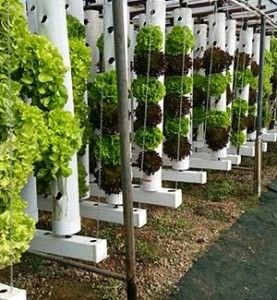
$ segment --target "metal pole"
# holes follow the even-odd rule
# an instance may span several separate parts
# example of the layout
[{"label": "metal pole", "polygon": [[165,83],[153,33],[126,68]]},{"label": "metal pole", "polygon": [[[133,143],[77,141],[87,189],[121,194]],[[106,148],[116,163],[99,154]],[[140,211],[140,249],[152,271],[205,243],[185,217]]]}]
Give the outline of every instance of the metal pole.
[{"label": "metal pole", "polygon": [[132,185],[130,143],[130,133],[128,103],[128,67],[127,44],[127,31],[128,29],[126,25],[127,11],[127,0],[113,0],[113,7],[114,30],[115,44],[115,51],[118,93],[119,99],[119,126],[120,132],[121,154],[122,178],[123,204],[125,232],[126,258],[127,293],[129,300],[137,300],[136,272],[135,243],[133,220],[133,200]]},{"label": "metal pole", "polygon": [[264,54],[265,46],[264,48],[265,32],[265,18],[263,15],[261,18],[261,25],[260,44],[260,48],[259,71],[258,93],[257,110],[257,119],[256,126],[257,134],[256,132],[255,151],[255,161],[254,184],[254,192],[259,198],[261,194],[261,182],[262,160],[262,142],[261,138],[262,120],[263,98],[263,88],[264,76],[263,72],[264,66]]}]

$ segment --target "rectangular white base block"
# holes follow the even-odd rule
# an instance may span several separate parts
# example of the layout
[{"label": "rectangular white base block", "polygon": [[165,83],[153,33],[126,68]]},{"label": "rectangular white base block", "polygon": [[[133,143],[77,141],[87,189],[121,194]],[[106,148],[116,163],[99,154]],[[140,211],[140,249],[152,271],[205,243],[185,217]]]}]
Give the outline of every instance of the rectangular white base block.
[{"label": "rectangular white base block", "polygon": [[[172,169],[162,169],[162,180],[166,181],[181,182],[192,183],[205,184],[207,181],[207,173],[202,171],[189,171],[191,170],[185,171],[180,171]],[[132,169],[134,178],[139,178],[141,177],[141,173],[137,167],[133,167]]]},{"label": "rectangular white base block", "polygon": [[[228,156],[221,159],[222,161],[225,160],[230,160],[233,166],[234,165],[240,165],[241,163],[241,157],[242,156],[233,154],[228,154]],[[194,152],[191,156],[191,158],[199,158],[213,160],[214,162],[214,159],[212,158],[210,153],[204,152]]]},{"label": "rectangular white base block", "polygon": [[107,258],[107,241],[103,239],[96,239],[89,237],[74,235],[68,238],[64,237],[58,237],[54,236],[51,232],[42,230],[37,230],[35,235],[30,245],[30,250],[45,253],[88,261],[94,262],[98,263]]},{"label": "rectangular white base block", "polygon": [[262,134],[262,136],[261,137],[264,142],[276,142],[277,140],[277,133],[273,133],[270,132]]},{"label": "rectangular white base block", "polygon": [[[242,156],[255,157],[255,143],[256,142],[248,141],[245,145],[240,147],[239,150],[239,154]],[[229,153],[232,154],[237,154],[237,148],[233,146],[230,146],[230,147],[228,150]],[[262,150],[263,152],[267,152],[267,144],[268,143],[264,142],[262,144]]]},{"label": "rectangular white base block", "polygon": [[6,285],[0,283],[0,300],[25,300],[27,299],[27,295],[25,290],[14,288],[15,287],[11,288],[10,286]]},{"label": "rectangular white base block", "polygon": [[[156,192],[145,192],[141,187],[137,185],[133,185],[133,190],[134,202],[138,202],[147,204],[151,204],[161,206],[176,208],[182,204],[182,191],[178,189],[179,190],[163,188],[160,190]],[[102,197],[104,196],[104,192],[98,188],[97,184],[95,183],[91,183],[90,188],[91,186],[91,195],[96,197],[98,196]]]},{"label": "rectangular white base block", "polygon": [[190,157],[190,164],[191,168],[202,169],[215,170],[230,171],[232,167],[232,163],[231,160],[223,159],[225,160],[214,160],[203,158],[198,158]]},{"label": "rectangular white base block", "polygon": [[[114,223],[123,225],[124,222],[123,217],[123,206],[116,207],[109,204],[104,203],[100,203],[89,201],[82,201],[80,204],[80,211],[81,217],[91,219]],[[134,208],[133,213],[134,222],[134,226],[140,228],[147,224],[147,213],[145,209]],[[38,206],[39,210],[47,211],[52,212],[52,204],[50,200],[46,198],[38,197]]]}]

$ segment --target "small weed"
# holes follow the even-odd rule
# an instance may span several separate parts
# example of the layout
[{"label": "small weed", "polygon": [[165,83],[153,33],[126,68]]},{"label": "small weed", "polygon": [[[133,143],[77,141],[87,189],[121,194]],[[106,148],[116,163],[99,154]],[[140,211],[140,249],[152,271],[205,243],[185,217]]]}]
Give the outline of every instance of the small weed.
[{"label": "small weed", "polygon": [[167,236],[169,234],[171,227],[171,219],[169,214],[166,214],[162,215],[158,215],[153,217],[152,222],[152,223],[157,231],[158,231],[159,235],[163,236]]},{"label": "small weed", "polygon": [[139,261],[143,263],[154,263],[160,260],[161,257],[159,251],[158,253],[158,249],[157,245],[152,244],[148,242],[144,241],[137,240],[136,243],[136,252],[138,260]]},{"label": "small weed", "polygon": [[240,202],[240,208],[245,211],[248,211],[254,209],[257,204],[259,200],[258,200],[257,196],[251,195],[253,196],[249,196],[242,199],[244,200]]},{"label": "small weed", "polygon": [[29,255],[25,254],[23,258],[23,262],[26,268],[28,268],[37,272],[39,272],[43,269],[44,265],[44,260],[41,258],[33,255]]},{"label": "small weed", "polygon": [[219,180],[212,182],[208,183],[204,193],[206,197],[206,199],[212,201],[217,202],[221,202],[223,201],[231,194],[232,190],[232,186],[230,183],[225,180]]}]

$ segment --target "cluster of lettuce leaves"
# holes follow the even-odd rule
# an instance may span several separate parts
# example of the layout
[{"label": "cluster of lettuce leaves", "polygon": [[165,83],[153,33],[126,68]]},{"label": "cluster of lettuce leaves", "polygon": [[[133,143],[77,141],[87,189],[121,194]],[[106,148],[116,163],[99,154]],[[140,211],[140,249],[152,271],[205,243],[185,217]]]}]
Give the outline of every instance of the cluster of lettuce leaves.
[{"label": "cluster of lettuce leaves", "polygon": [[8,8],[6,1],[0,0],[1,19],[0,28],[0,160],[0,269],[20,261],[21,254],[28,249],[28,245],[32,238],[35,230],[35,223],[24,211],[26,203],[21,197],[21,191],[27,182],[30,175],[34,174],[48,184],[52,183],[60,176],[69,176],[72,171],[68,166],[72,156],[81,147],[82,133],[78,122],[71,113],[61,110],[67,101],[67,91],[64,85],[64,77],[67,70],[59,51],[44,37],[29,33],[21,0],[12,0]]}]

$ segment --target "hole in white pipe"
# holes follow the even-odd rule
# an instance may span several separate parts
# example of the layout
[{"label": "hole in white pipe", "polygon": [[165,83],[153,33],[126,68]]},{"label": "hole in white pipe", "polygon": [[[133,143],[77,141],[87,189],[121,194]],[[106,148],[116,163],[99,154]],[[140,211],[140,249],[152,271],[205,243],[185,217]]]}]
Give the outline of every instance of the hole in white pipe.
[{"label": "hole in white pipe", "polygon": [[116,58],[112,57],[111,58],[110,57],[108,61],[109,63],[110,64],[114,63],[115,59]]},{"label": "hole in white pipe", "polygon": [[146,22],[144,22],[143,25],[144,27],[146,24]]},{"label": "hole in white pipe", "polygon": [[113,26],[109,26],[107,29],[108,33],[112,33],[113,31]]},{"label": "hole in white pipe", "polygon": [[2,289],[1,291],[0,289],[0,293],[3,294],[9,291],[6,289]]},{"label": "hole in white pipe", "polygon": [[216,26],[216,22],[213,22],[212,26],[214,26],[212,27]]},{"label": "hole in white pipe", "polygon": [[33,4],[30,9],[30,11],[33,11],[31,12],[35,11],[36,8]]},{"label": "hole in white pipe", "polygon": [[67,10],[69,8],[69,4],[65,4],[65,9]]},{"label": "hole in white pipe", "polygon": [[68,239],[72,237],[71,235],[65,235],[65,238]]},{"label": "hole in white pipe", "polygon": [[199,31],[198,29],[197,34],[200,34],[200,30]]},{"label": "hole in white pipe", "polygon": [[86,26],[89,22],[89,20],[88,19],[84,19],[84,23]]},{"label": "hole in white pipe", "polygon": [[154,15],[155,14],[155,10],[153,10],[155,9],[151,10],[150,15]]},{"label": "hole in white pipe", "polygon": [[46,232],[44,235],[46,236],[52,234],[50,232]]},{"label": "hole in white pipe", "polygon": [[171,189],[167,191],[171,193],[172,193],[176,191],[177,190]]},{"label": "hole in white pipe", "polygon": [[137,185],[132,188],[136,188],[136,189],[141,187],[138,185]]},{"label": "hole in white pipe", "polygon": [[41,23],[44,24],[47,20],[47,15],[44,15],[42,18]]},{"label": "hole in white pipe", "polygon": [[215,47],[217,43],[217,41],[214,41],[213,44]]},{"label": "hole in white pipe", "polygon": [[179,22],[183,20],[184,19],[180,16],[179,15],[178,20]]},{"label": "hole in white pipe", "polygon": [[58,192],[55,199],[58,200],[60,200],[62,198],[63,194],[60,192]]},{"label": "hole in white pipe", "polygon": [[242,47],[245,48],[245,44],[243,44]]},{"label": "hole in white pipe", "polygon": [[93,239],[89,241],[91,242],[89,243],[94,243],[98,240],[95,239]]}]

